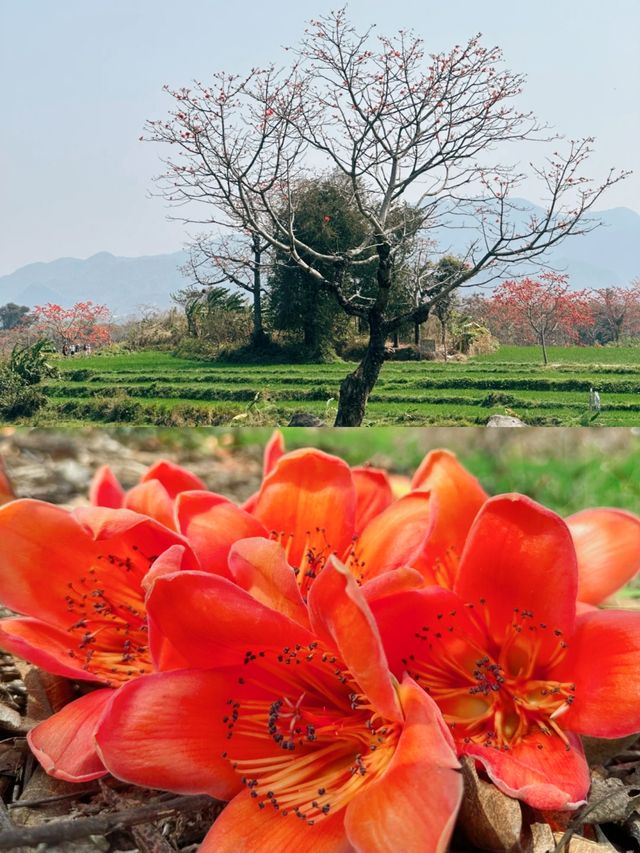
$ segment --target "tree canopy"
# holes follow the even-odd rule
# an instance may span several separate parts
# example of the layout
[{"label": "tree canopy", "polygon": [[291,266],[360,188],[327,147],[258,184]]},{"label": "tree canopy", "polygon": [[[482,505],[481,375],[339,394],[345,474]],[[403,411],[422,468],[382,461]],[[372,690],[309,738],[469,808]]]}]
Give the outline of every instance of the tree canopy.
[{"label": "tree canopy", "polygon": [[[336,425],[359,425],[383,363],[385,340],[403,324],[424,322],[438,301],[465,284],[496,280],[514,264],[537,263],[547,250],[569,236],[586,232],[597,225],[586,217],[603,192],[626,174],[613,171],[595,183],[584,173],[592,139],[562,142],[531,114],[516,106],[525,78],[505,68],[500,48],[483,44],[479,35],[442,53],[428,54],[421,39],[404,29],[392,36],[356,31],[343,9],[311,22],[299,44],[288,50],[286,67],[253,68],[244,76],[219,72],[207,83],[167,90],[175,105],[168,117],[148,123],[148,138],[171,148],[160,190],[171,203],[181,206],[184,219],[220,229],[253,235],[298,268],[315,286],[331,294],[346,315],[358,317],[368,326],[369,344],[362,362],[342,381]],[[368,228],[361,241],[349,247],[313,245],[297,217],[295,188],[313,175],[337,171],[349,185],[354,202]],[[461,270],[444,286],[426,287],[415,305],[400,310],[394,295],[398,285],[396,260],[414,234],[417,211],[422,235],[427,240],[444,227],[464,227],[469,236]],[[507,160],[501,146],[526,141],[550,144],[541,165],[531,166],[548,204],[541,214],[524,211],[517,194],[525,175]],[[376,284],[371,294],[352,289],[349,282],[373,266]]]}]

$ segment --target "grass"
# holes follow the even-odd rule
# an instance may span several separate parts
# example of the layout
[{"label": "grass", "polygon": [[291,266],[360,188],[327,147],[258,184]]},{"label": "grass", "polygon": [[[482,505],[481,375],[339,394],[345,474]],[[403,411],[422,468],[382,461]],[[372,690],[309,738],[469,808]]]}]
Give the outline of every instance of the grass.
[{"label": "grass", "polygon": [[[345,363],[281,365],[227,365],[173,357],[170,353],[147,351],[124,355],[80,357],[60,361],[61,377],[44,385],[49,398],[48,406],[36,419],[42,425],[118,422],[186,426],[223,424],[246,425],[285,423],[295,410],[318,414],[329,422],[339,393],[340,382],[349,368]],[[588,422],[589,388],[594,387],[600,392],[603,408],[595,423],[610,426],[640,425],[640,349],[625,347],[550,347],[550,366],[543,367],[537,347],[502,347],[498,352],[459,363],[386,363],[369,402],[366,425],[392,424],[415,425],[430,424],[483,425],[492,414],[514,414],[530,425],[577,425]]]},{"label": "grass", "polygon": [[[629,346],[596,346],[592,347],[576,346],[561,347],[557,346],[551,346],[546,349],[550,364],[568,362],[572,363],[619,364],[637,364],[640,360],[640,348]],[[541,363],[541,348],[533,346],[516,346],[506,345],[499,348],[496,352],[476,357],[476,361],[485,363],[498,362],[516,362]]]}]

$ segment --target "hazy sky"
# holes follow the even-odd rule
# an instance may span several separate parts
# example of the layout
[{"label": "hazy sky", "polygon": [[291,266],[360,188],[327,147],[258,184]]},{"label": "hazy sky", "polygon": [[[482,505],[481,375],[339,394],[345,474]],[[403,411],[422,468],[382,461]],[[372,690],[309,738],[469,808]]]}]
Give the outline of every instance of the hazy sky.
[{"label": "hazy sky", "polygon": [[[152,176],[159,171],[159,147],[138,141],[145,119],[163,117],[170,105],[162,84],[186,84],[219,69],[241,70],[281,58],[280,46],[297,42],[306,21],[342,4],[339,0],[77,0],[0,0],[0,87],[2,94],[2,121],[0,127],[0,275],[30,262],[66,256],[85,257],[102,250],[124,255],[153,254],[181,249],[186,233],[183,225],[166,221],[167,210],[161,199],[149,197]],[[600,207],[626,206],[640,211],[640,0],[542,0],[527,4],[511,0],[436,0],[397,0],[382,4],[369,0],[351,0],[350,17],[361,27],[374,22],[384,33],[410,27],[425,38],[429,52],[446,49],[481,30],[486,42],[503,47],[509,68],[529,75],[521,103],[570,137],[596,135],[598,147],[589,171],[602,177],[610,166],[637,169],[636,174],[610,192]],[[526,194],[536,202],[534,190]]]}]

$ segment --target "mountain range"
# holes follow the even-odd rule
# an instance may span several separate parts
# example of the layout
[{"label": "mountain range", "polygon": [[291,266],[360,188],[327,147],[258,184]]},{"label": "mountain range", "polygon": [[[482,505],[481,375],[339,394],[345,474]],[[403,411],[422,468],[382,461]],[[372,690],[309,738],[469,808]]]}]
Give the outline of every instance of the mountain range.
[{"label": "mountain range", "polygon": [[178,268],[186,262],[186,253],[180,251],[175,253],[135,257],[118,257],[108,252],[101,252],[86,259],[62,258],[46,263],[32,263],[0,278],[0,303],[13,302],[31,307],[52,302],[68,307],[76,302],[90,300],[95,303],[108,305],[115,316],[120,317],[136,312],[143,306],[162,308],[171,306],[171,294],[188,284]]},{"label": "mountain range", "polygon": [[[171,305],[171,294],[188,284],[178,268],[186,261],[186,254],[180,251],[174,253],[136,257],[118,257],[108,252],[101,252],[86,259],[62,258],[46,263],[32,263],[0,278],[0,305],[10,301],[29,306],[53,302],[66,306],[86,300],[108,305],[117,318],[135,313],[145,306],[164,308]],[[545,262],[569,275],[572,287],[576,289],[624,285],[640,275],[640,214],[626,208],[615,208],[596,214],[602,225],[589,233],[569,238],[545,255]],[[461,253],[469,239],[469,232],[448,230],[438,235],[444,249],[452,253]],[[529,210],[540,210],[527,202]]]}]

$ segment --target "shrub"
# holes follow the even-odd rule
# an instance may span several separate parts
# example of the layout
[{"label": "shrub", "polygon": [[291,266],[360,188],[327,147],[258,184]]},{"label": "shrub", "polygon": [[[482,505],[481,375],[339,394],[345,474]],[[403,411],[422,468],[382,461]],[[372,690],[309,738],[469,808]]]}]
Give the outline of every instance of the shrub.
[{"label": "shrub", "polygon": [[291,343],[283,344],[268,340],[260,345],[250,344],[237,348],[229,348],[220,350],[217,355],[216,361],[232,364],[294,364],[317,363],[330,363],[338,359],[333,351],[318,350],[312,351],[299,344]]},{"label": "shrub", "polygon": [[484,407],[491,407],[499,405],[513,405],[518,402],[517,398],[510,394],[501,392],[492,392],[483,397],[479,404]]},{"label": "shrub", "polygon": [[49,339],[40,339],[31,345],[23,346],[16,344],[12,351],[6,368],[26,385],[32,385],[40,383],[42,379],[56,377],[59,373],[58,369],[48,360],[48,356],[56,351]]},{"label": "shrub", "polygon": [[198,338],[190,338],[186,337],[180,341],[173,353],[176,357],[196,360],[211,361],[217,358],[219,351],[219,347],[208,341]]},{"label": "shrub", "polygon": [[18,375],[6,367],[0,367],[0,418],[6,421],[11,421],[23,417],[30,417],[40,410],[46,403],[46,397],[40,390],[28,384]]},{"label": "shrub", "polygon": [[358,362],[362,360],[366,354],[367,348],[366,343],[356,343],[354,344],[350,344],[341,349],[340,356],[344,361],[351,362]]},{"label": "shrub", "polygon": [[414,345],[405,345],[400,347],[388,349],[385,352],[385,359],[392,361],[418,361],[424,359],[418,347]]}]

